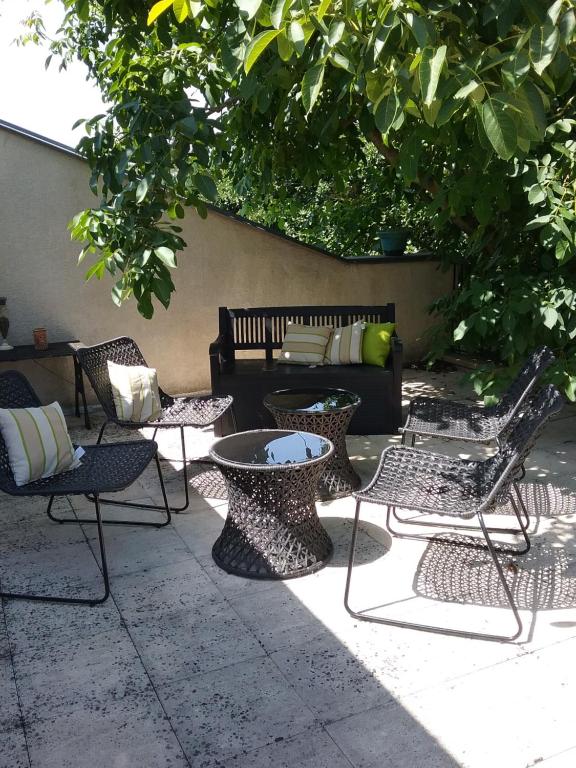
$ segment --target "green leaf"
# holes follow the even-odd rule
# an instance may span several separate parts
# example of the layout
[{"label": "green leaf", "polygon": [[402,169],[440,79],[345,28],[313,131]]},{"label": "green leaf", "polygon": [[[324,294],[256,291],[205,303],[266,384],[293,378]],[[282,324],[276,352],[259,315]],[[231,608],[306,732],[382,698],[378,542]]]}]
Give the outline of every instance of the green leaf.
[{"label": "green leaf", "polygon": [[560,35],[556,26],[549,21],[542,26],[534,26],[530,38],[529,46],[530,58],[537,74],[541,76],[544,71],[551,63],[558,49]]},{"label": "green leaf", "polygon": [[173,268],[177,268],[174,251],[166,246],[162,246],[154,249],[155,255],[168,267]]},{"label": "green leaf", "polygon": [[294,49],[292,44],[283,31],[281,31],[277,39],[278,50],[280,57],[283,61],[289,61],[292,56]]},{"label": "green leaf", "polygon": [[559,317],[557,310],[552,307],[546,307],[543,311],[543,318],[544,324],[547,328],[552,329],[557,324]]},{"label": "green leaf", "polygon": [[251,19],[255,16],[259,9],[262,3],[262,0],[234,0],[241,13],[246,19]]},{"label": "green leaf", "polygon": [[419,73],[421,93],[425,105],[430,107],[435,97],[441,72],[446,58],[447,47],[443,45],[435,50],[430,47],[424,48],[419,66]]},{"label": "green leaf", "polygon": [[296,22],[292,22],[288,29],[288,37],[294,46],[297,56],[301,56],[304,51],[305,45],[305,36],[304,31],[300,23]]},{"label": "green leaf", "polygon": [[482,124],[487,137],[498,156],[505,160],[509,160],[513,156],[517,146],[517,131],[514,121],[507,111],[502,103],[492,98],[488,98],[482,105],[481,112]]},{"label": "green leaf", "polygon": [[479,84],[476,80],[472,79],[472,80],[462,87],[454,94],[453,98],[457,100],[461,100],[465,99],[477,89]]},{"label": "green leaf", "polygon": [[333,0],[321,0],[320,4],[316,13],[316,17],[321,21],[326,13],[332,1]]},{"label": "green leaf", "polygon": [[189,8],[187,0],[174,0],[173,5],[173,11],[177,21],[180,23],[184,21],[188,17],[189,13]]},{"label": "green leaf", "polygon": [[159,2],[155,3],[150,10],[147,19],[147,25],[151,25],[155,20],[171,6],[174,0],[159,0]]},{"label": "green leaf", "polygon": [[526,52],[521,50],[513,56],[513,58],[502,66],[501,70],[504,80],[513,88],[517,88],[524,81],[530,70],[530,61]]},{"label": "green leaf", "polygon": [[469,325],[467,320],[462,320],[454,331],[453,335],[454,341],[459,341],[463,339],[469,329]]},{"label": "green leaf", "polygon": [[281,28],[284,17],[288,9],[292,3],[292,0],[274,0],[271,6],[270,12],[270,16],[272,24],[278,30]]},{"label": "green leaf", "polygon": [[321,92],[324,76],[324,72],[325,68],[324,64],[317,64],[306,71],[301,83],[302,101],[306,114],[309,114],[317,100]]},{"label": "green leaf", "polygon": [[572,9],[570,9],[564,13],[559,24],[560,33],[564,42],[569,45],[573,42],[574,34],[576,27],[576,12]]},{"label": "green leaf", "polygon": [[400,106],[398,94],[394,91],[381,99],[375,107],[374,116],[375,123],[379,131],[384,135],[388,134],[397,116]]},{"label": "green leaf", "polygon": [[245,55],[244,66],[245,72],[248,74],[253,66],[267,47],[279,34],[279,30],[268,30],[261,33],[251,40],[246,49]]},{"label": "green leaf", "polygon": [[203,174],[194,174],[193,180],[196,187],[203,196],[212,201],[216,200],[218,194],[216,186],[213,180],[210,176]]},{"label": "green leaf", "polygon": [[533,205],[539,204],[545,200],[547,196],[545,190],[538,184],[534,184],[530,189],[528,193],[528,201]]},{"label": "green leaf", "polygon": [[146,178],[142,178],[137,187],[136,192],[136,202],[141,203],[145,199],[148,189],[148,182]]},{"label": "green leaf", "polygon": [[422,49],[430,42],[431,32],[426,21],[420,16],[409,11],[406,15],[406,21],[419,47]]},{"label": "green leaf", "polygon": [[342,21],[334,21],[331,25],[329,29],[328,40],[330,46],[334,46],[339,43],[342,38],[345,28],[345,23]]}]

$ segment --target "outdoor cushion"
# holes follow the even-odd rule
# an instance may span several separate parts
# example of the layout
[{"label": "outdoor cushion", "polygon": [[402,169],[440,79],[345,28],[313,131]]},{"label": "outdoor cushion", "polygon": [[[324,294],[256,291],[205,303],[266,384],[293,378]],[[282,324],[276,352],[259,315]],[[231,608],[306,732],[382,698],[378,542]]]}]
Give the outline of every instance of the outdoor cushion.
[{"label": "outdoor cushion", "polygon": [[362,342],[365,323],[362,321],[358,321],[350,325],[343,327],[335,328],[331,335],[326,350],[324,362],[329,365],[337,365],[358,364],[362,363]]},{"label": "outdoor cushion", "polygon": [[158,386],[156,369],[140,366],[128,366],[120,365],[108,360],[107,363],[113,398],[117,416],[120,421],[129,421],[139,423],[153,420],[161,414],[162,410]]},{"label": "outdoor cushion", "polygon": [[332,331],[330,327],[318,326],[309,326],[288,322],[278,363],[287,364],[310,365],[323,365],[326,348]]},{"label": "outdoor cushion", "polygon": [[70,439],[62,410],[58,402],[46,406],[10,409],[0,409],[0,430],[7,450],[9,463],[17,486],[22,486],[39,479],[51,477],[65,471],[76,468],[80,465],[80,458],[84,452],[82,448],[74,449]]},{"label": "outdoor cushion", "polygon": [[391,346],[391,337],[395,329],[395,323],[383,323],[379,324],[371,323],[367,323],[364,331],[362,343],[362,362],[366,364],[385,367]]}]

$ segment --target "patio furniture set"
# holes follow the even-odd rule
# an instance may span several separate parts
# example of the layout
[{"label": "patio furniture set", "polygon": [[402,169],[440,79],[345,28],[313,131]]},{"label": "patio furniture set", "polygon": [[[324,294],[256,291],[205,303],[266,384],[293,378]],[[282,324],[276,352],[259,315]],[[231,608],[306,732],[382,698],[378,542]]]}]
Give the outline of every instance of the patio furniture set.
[{"label": "patio furniture set", "polygon": [[[57,523],[92,522],[97,525],[104,590],[101,595],[80,598],[0,591],[0,597],[95,604],[105,601],[110,592],[102,523],[163,526],[169,524],[172,512],[181,512],[190,504],[184,427],[205,427],[225,422],[231,426],[230,433],[215,443],[208,458],[194,460],[218,465],[228,487],[228,515],[212,551],[215,562],[227,572],[251,578],[291,578],[317,571],[331,558],[333,545],[317,514],[315,502],[353,494],[356,504],[344,600],[347,611],[358,619],[487,639],[510,640],[519,636],[523,626],[498,556],[500,552],[521,555],[529,550],[528,517],[516,485],[526,457],[547,419],[562,408],[562,398],[552,385],[533,395],[538,379],[554,357],[545,347],[533,354],[499,405],[491,409],[420,397],[411,403],[401,442],[410,434],[412,446],[398,445],[385,450],[373,479],[363,490],[347,454],[345,436],[367,390],[372,398],[371,382],[362,394],[336,386],[310,386],[323,379],[289,374],[286,378],[298,386],[263,392],[259,408],[240,415],[236,395],[217,393],[210,396],[175,398],[158,389],[159,400],[150,419],[128,418],[119,412],[118,396],[112,385],[110,363],[130,368],[137,372],[150,371],[136,343],[125,337],[77,350],[78,362],[91,383],[106,416],[95,445],[85,446],[80,467],[18,485],[12,473],[8,444],[0,433],[0,490],[15,496],[42,496],[48,498],[47,515]],[[488,551],[517,625],[513,635],[477,633],[385,618],[350,607],[350,592],[362,503],[386,506],[386,526],[395,537],[408,535],[393,529],[392,520],[414,526],[418,521],[401,519],[395,510],[400,509],[464,520],[475,519],[478,525],[453,525],[455,529],[475,530],[483,535],[465,543]],[[236,371],[240,387],[248,386],[252,374],[238,371],[244,360],[234,361],[234,350],[264,349],[270,371],[272,349],[278,348],[279,329],[288,315],[275,308],[266,314],[261,310],[220,310],[225,331],[210,351],[212,365],[217,356],[219,369]],[[155,439],[158,430],[167,428],[180,430],[185,501],[182,507],[169,506]],[[463,461],[412,447],[418,434],[476,441],[496,441],[499,451],[486,461]],[[106,497],[130,486],[153,460],[156,465],[163,505],[135,504]],[[32,409],[41,407],[36,395],[22,374],[12,371],[0,374],[0,409]],[[95,519],[59,518],[51,512],[56,496],[84,494],[94,503]],[[156,522],[101,519],[102,503],[157,510],[163,516]],[[153,428],[152,440],[101,443],[109,424],[131,429]],[[518,528],[491,528],[484,519],[502,498],[510,499]],[[359,308],[304,308],[308,319],[335,317],[356,321]],[[397,387],[399,345],[397,341],[383,396],[385,405]],[[237,430],[236,418],[243,425],[263,412],[269,414],[275,428]],[[523,549],[494,544],[491,533],[518,533],[524,541]],[[393,305],[372,309],[377,319],[393,317]],[[388,414],[384,420],[396,422],[397,416]],[[411,538],[430,538],[429,532]],[[272,376],[267,384],[281,380]]]}]

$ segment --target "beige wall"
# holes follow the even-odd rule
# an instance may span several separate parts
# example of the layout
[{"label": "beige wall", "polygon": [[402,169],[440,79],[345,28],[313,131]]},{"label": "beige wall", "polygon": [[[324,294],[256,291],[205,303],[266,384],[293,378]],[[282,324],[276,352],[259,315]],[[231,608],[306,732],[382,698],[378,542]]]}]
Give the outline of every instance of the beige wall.
[{"label": "beige wall", "polygon": [[[204,221],[192,212],[184,222],[184,238],[188,244],[173,278],[177,289],[168,312],[159,305],[151,322],[140,317],[132,300],[118,310],[110,300],[111,280],[83,282],[84,269],[75,266],[79,245],[71,241],[66,224],[77,211],[96,202],[87,187],[87,166],[83,161],[0,127],[0,295],[8,296],[11,344],[30,344],[33,327],[45,326],[52,341],[78,338],[89,344],[120,335],[135,337],[149,363],[158,368],[162,386],[170,392],[190,392],[209,388],[208,344],[217,336],[217,307],[316,304],[380,304],[390,301],[396,302],[398,332],[404,343],[406,360],[418,358],[426,348],[422,336],[430,322],[425,307],[450,287],[449,275],[441,273],[435,263],[349,264],[213,212]],[[56,398],[71,402],[72,366],[70,361],[47,361],[19,365],[45,400]],[[0,363],[0,370],[10,366]]]}]

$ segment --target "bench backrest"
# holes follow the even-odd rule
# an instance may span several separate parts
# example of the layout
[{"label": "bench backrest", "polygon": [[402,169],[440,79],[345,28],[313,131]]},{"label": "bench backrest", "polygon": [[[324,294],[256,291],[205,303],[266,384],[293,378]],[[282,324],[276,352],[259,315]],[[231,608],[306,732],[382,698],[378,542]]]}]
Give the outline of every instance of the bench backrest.
[{"label": "bench backrest", "polygon": [[274,350],[281,349],[288,322],[317,326],[343,327],[361,319],[374,323],[395,322],[395,306],[393,302],[380,306],[303,306],[281,307],[235,308],[219,307],[219,332],[222,338],[225,351],[224,357],[231,363],[234,358],[234,352],[238,350],[265,350],[267,360],[272,361]]}]

